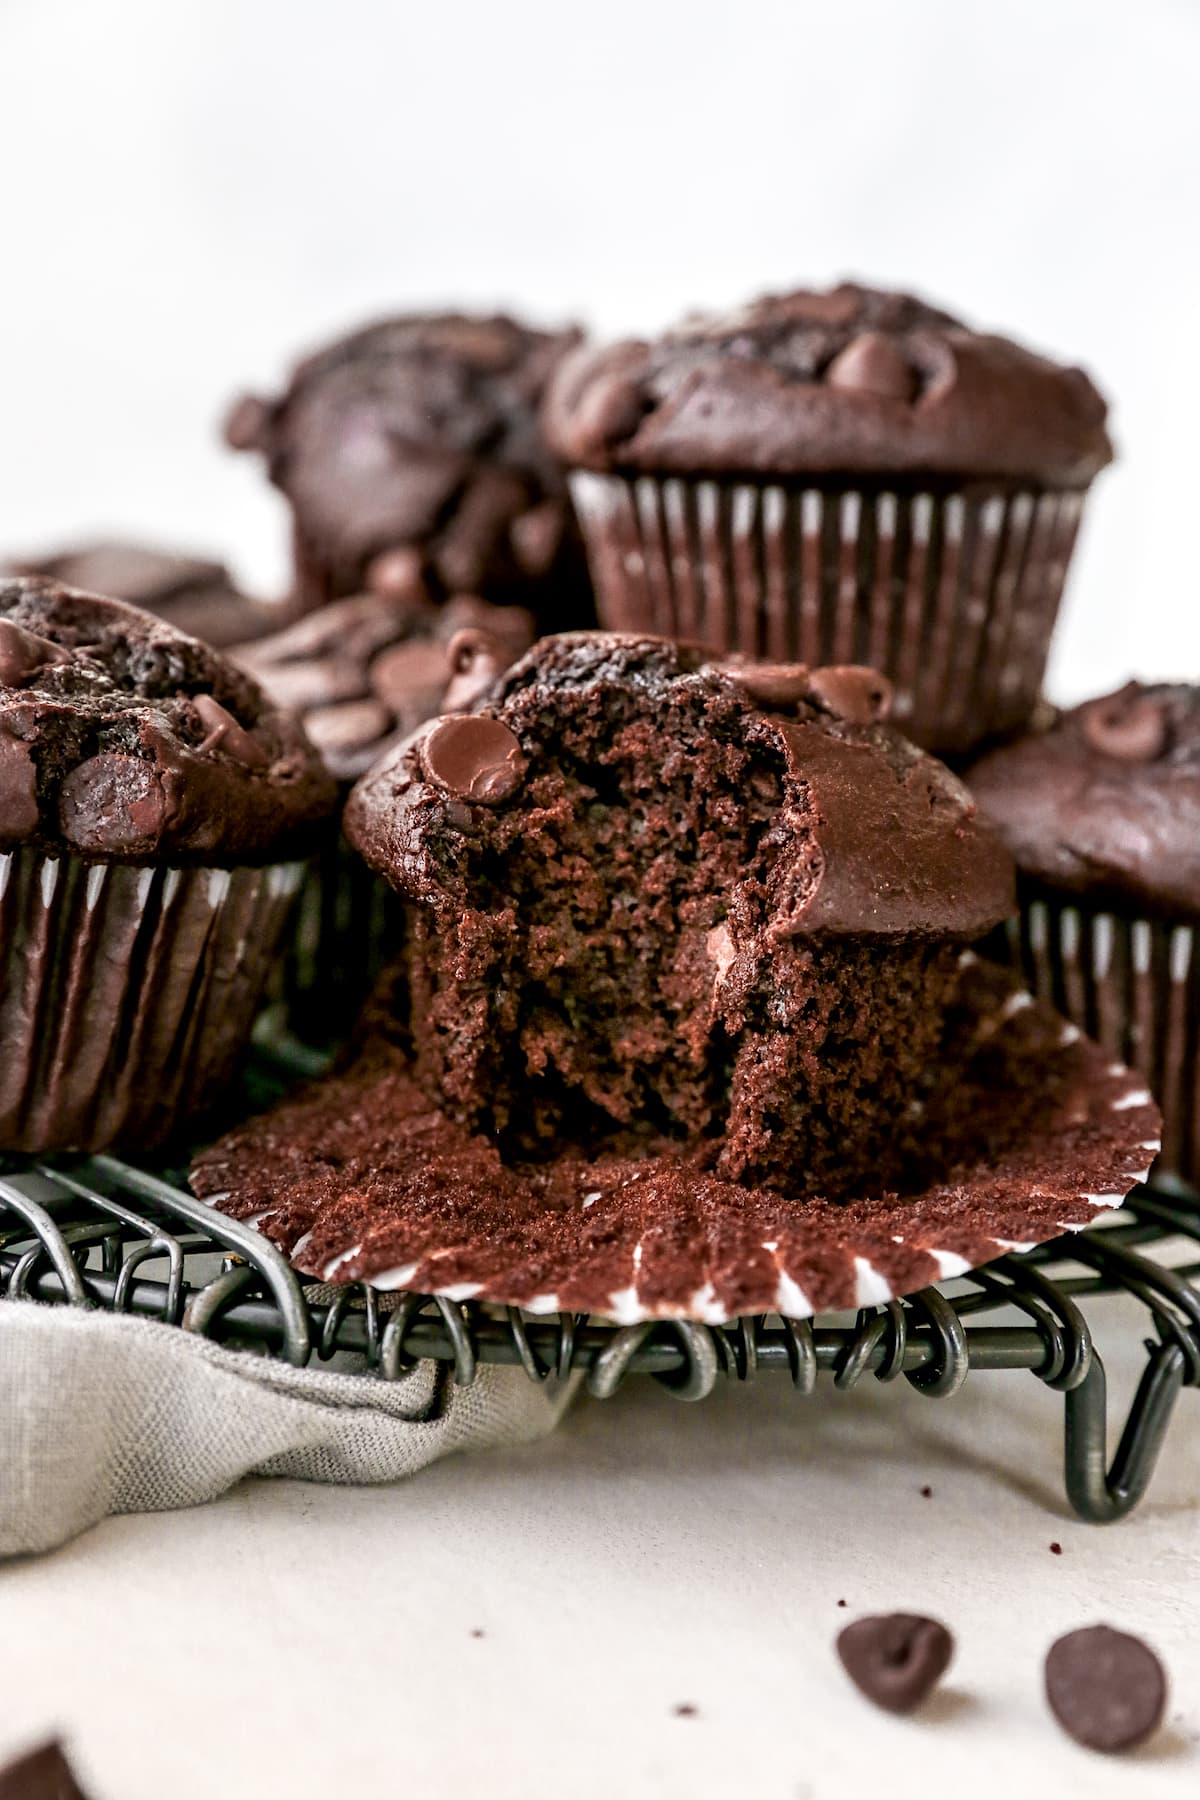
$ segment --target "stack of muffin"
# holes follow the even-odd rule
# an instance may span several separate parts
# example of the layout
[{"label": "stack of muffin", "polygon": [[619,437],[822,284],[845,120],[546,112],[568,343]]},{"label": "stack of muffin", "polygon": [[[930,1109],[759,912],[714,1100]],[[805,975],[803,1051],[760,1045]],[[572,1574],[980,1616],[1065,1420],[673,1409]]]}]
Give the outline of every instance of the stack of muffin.
[{"label": "stack of muffin", "polygon": [[[497,318],[415,315],[360,331],[301,363],[278,399],[242,398],[226,422],[231,445],[259,453],[292,508],[295,583],[275,611],[237,596],[218,568],[170,565],[117,545],[40,561],[0,591],[14,639],[0,694],[14,913],[4,1006],[41,1045],[0,1120],[6,1148],[158,1141],[210,1102],[247,1028],[283,926],[245,930],[211,972],[174,978],[194,998],[235,979],[249,998],[225,1010],[221,1052],[167,1091],[159,1081],[204,1006],[161,1017],[168,902],[78,935],[111,864],[136,893],[238,863],[271,864],[297,838],[318,866],[282,951],[293,1024],[338,1039],[375,983],[349,1062],[290,1111],[221,1144],[198,1165],[198,1189],[259,1218],[314,1273],[482,1292],[477,1256],[455,1274],[448,1231],[486,1203],[494,1298],[559,1299],[536,1246],[584,1263],[639,1181],[638,1268],[648,1234],[756,1205],[757,1248],[662,1275],[659,1310],[775,1304],[791,1279],[779,1257],[791,1209],[956,1191],[964,1218],[984,1186],[1027,1183],[1044,1203],[1030,1231],[1062,1224],[1068,1191],[1117,1201],[1157,1147],[1150,1098],[1109,1064],[1132,1059],[1169,1104],[1168,1167],[1196,1176],[1189,838],[1195,709],[1188,689],[1132,689],[1060,719],[1038,697],[1086,490],[1111,456],[1103,401],[1088,379],[910,298],[846,284],[688,321],[658,341],[598,346]],[[1021,925],[1011,929],[1038,993],[1108,1049],[1107,1059],[1042,1007],[1020,1022],[1011,980],[977,972],[965,949],[1015,912],[1004,838],[1021,865]],[[91,1032],[96,962],[122,971],[121,1024],[72,1106],[45,1098]],[[1051,1049],[1066,1070],[1056,1139],[1021,1110]],[[53,858],[82,894],[48,924],[36,907]],[[1001,1015],[1021,1042],[1000,1076],[978,1060]],[[165,623],[60,587],[72,579],[118,591]],[[973,1212],[962,1263],[1005,1241]],[[161,1096],[149,1136],[144,1110],[102,1098],[140,1086]],[[910,1244],[888,1291],[931,1274]],[[933,752],[952,760],[983,797],[1000,835]],[[180,636],[173,619],[228,646],[228,661]],[[1011,1081],[1003,1129],[980,1096]],[[768,1252],[769,1282],[745,1278]]]}]

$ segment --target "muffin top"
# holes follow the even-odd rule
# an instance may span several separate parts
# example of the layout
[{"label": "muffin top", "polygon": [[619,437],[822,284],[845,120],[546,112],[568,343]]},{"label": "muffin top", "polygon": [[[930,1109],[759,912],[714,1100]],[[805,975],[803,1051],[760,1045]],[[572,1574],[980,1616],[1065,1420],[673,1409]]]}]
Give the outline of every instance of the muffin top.
[{"label": "muffin top", "polygon": [[[479,868],[503,888],[505,855],[558,814],[592,819],[605,842],[628,841],[629,863],[672,892],[672,864],[686,865],[701,854],[667,809],[633,789],[630,771],[651,764],[668,777],[688,764],[719,769],[729,797],[713,790],[713,817],[732,807],[720,835],[756,844],[740,890],[720,896],[737,938],[708,945],[718,964],[744,952],[759,960],[778,939],[804,934],[908,935],[969,940],[983,933],[1012,910],[1012,862],[957,778],[880,719],[889,698],[887,681],[872,670],[750,663],[659,638],[577,632],[540,640],[469,712],[431,721],[380,761],[352,792],[345,817],[346,835],[370,863],[412,900],[453,913],[467,903]],[[564,881],[563,870],[546,868],[545,883]],[[625,815],[625,827],[614,834],[612,811]]]},{"label": "muffin top", "polygon": [[438,608],[426,601],[369,593],[330,603],[274,635],[234,650],[235,659],[255,677],[272,700],[299,713],[309,737],[322,754],[331,773],[341,782],[355,779],[392,745],[434,714],[468,705],[533,642],[533,617],[522,607],[496,607],[473,596],[458,596]]},{"label": "muffin top", "polygon": [[226,438],[234,448],[263,453],[272,479],[293,502],[301,540],[330,570],[335,595],[374,585],[411,598],[500,590],[548,575],[559,556],[570,513],[563,475],[542,434],[538,411],[549,375],[579,339],[578,331],[547,332],[530,329],[510,318],[417,313],[386,320],[350,334],[297,365],[284,392],[274,399],[242,398],[227,416]]},{"label": "muffin top", "polygon": [[1129,683],[1115,692],[1053,716],[1046,728],[985,755],[967,776],[979,803],[998,827],[1024,874],[1051,887],[1157,916],[1200,915],[1200,685]]},{"label": "muffin top", "polygon": [[125,540],[97,540],[36,558],[14,561],[5,573],[26,576],[45,576],[70,587],[123,600],[161,617],[178,630],[193,635],[218,648],[245,641],[272,629],[281,622],[281,609],[252,598],[239,589],[227,567],[222,563]]},{"label": "muffin top", "polygon": [[96,861],[230,865],[271,861],[302,853],[336,802],[336,789],[297,721],[268,701],[254,681],[216,651],[132,606],[74,590],[44,578],[0,580],[0,851],[28,845],[52,856],[71,852]]},{"label": "muffin top", "polygon": [[1083,486],[1112,458],[1104,401],[1084,371],[1051,362],[1002,337],[974,332],[949,315],[911,297],[844,282],[832,290],[765,297],[729,315],[690,318],[656,342],[634,341],[577,349],[555,374],[543,412],[549,441],[568,463],[588,469],[701,475],[950,476]]}]

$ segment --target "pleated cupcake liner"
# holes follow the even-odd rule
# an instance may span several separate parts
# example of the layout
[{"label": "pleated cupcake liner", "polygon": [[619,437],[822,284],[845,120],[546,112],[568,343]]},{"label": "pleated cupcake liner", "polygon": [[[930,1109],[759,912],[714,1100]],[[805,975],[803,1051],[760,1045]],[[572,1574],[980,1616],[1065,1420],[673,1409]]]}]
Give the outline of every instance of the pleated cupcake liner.
[{"label": "pleated cupcake liner", "polygon": [[0,855],[0,1148],[7,1150],[98,1149],[121,1143],[142,1150],[155,1147],[214,1100],[228,1081],[251,1031],[268,973],[304,871],[299,863],[230,869],[144,868],[44,856],[30,849]]},{"label": "pleated cupcake liner", "polygon": [[405,907],[398,895],[349,847],[336,823],[306,873],[280,961],[272,980],[272,999],[282,1001],[288,1029],[313,1044],[336,1041],[346,1034],[385,967],[395,960],[405,940]]},{"label": "pleated cupcake liner", "polygon": [[1156,1171],[1200,1188],[1200,933],[1194,923],[1164,921],[1119,913],[1031,888],[1023,892],[1020,916],[1007,927],[1009,956],[1034,991],[1116,1059],[1137,1068],[1164,1114],[1163,1144]]},{"label": "pleated cupcake liner", "polygon": [[[381,1292],[408,1291],[517,1306],[532,1314],[585,1312],[624,1323],[690,1317],[714,1324],[762,1311],[800,1318],[819,1312],[876,1305],[1083,1227],[1121,1202],[1144,1177],[1159,1146],[1159,1113],[1142,1081],[1021,987],[1010,971],[967,953],[953,1034],[921,1110],[929,1158],[915,1187],[896,1194],[881,1182],[842,1204],[727,1184],[665,1157],[566,1162],[549,1189],[539,1170],[482,1173],[478,1140],[455,1140],[415,1084],[403,1049],[387,1040],[365,1045],[358,1062],[292,1096],[202,1153],[191,1171],[194,1190],[211,1204],[255,1226],[289,1256],[297,1270],[323,1283],[365,1282]],[[396,1121],[392,1146],[381,1148],[372,1121]],[[280,1142],[292,1146],[283,1165],[273,1151]]]},{"label": "pleated cupcake liner", "polygon": [[1079,491],[1016,491],[980,486],[941,492],[602,475],[576,471],[570,486],[588,548],[601,622],[609,629],[692,639],[720,650],[806,664],[864,663],[884,671],[895,686],[893,718],[906,733],[930,749],[953,755],[1025,724],[1036,705],[1085,496]]}]

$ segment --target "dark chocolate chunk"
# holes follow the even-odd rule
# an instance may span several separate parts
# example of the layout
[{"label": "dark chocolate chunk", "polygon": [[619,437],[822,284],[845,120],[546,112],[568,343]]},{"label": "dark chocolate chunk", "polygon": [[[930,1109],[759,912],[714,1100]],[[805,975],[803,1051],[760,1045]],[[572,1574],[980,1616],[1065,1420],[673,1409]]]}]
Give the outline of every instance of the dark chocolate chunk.
[{"label": "dark chocolate chunk", "polygon": [[1125,689],[1117,695],[1089,706],[1083,714],[1083,733],[1091,747],[1103,755],[1134,763],[1152,762],[1161,756],[1167,745],[1167,721],[1164,706],[1151,695]]},{"label": "dark chocolate chunk", "polygon": [[137,855],[151,852],[161,836],[167,813],[167,800],[154,762],[115,752],[103,752],[79,764],[65,779],[60,790],[59,821],[64,838],[75,848],[85,851]]},{"label": "dark chocolate chunk", "polygon": [[88,1800],[77,1782],[60,1743],[51,1741],[9,1762],[0,1768],[0,1800]]},{"label": "dark chocolate chunk", "polygon": [[25,629],[8,619],[0,619],[0,685],[11,687],[19,686],[48,664],[68,660],[67,655],[57,645]]},{"label": "dark chocolate chunk", "polygon": [[826,709],[850,723],[864,725],[878,722],[886,718],[890,712],[893,690],[888,677],[873,669],[857,665],[834,665],[812,670],[809,679],[809,690]]},{"label": "dark chocolate chunk", "polygon": [[1167,1702],[1167,1682],[1163,1665],[1153,1650],[1137,1637],[1100,1625],[1071,1632],[1057,1640],[1048,1653],[1045,1665],[1045,1692],[1050,1709],[1067,1734],[1087,1748],[1110,1753],[1133,1748],[1147,1740],[1161,1725]]},{"label": "dark chocolate chunk", "polygon": [[20,842],[37,828],[39,820],[37,788],[37,774],[28,745],[20,738],[0,728],[0,845],[9,846]]},{"label": "dark chocolate chunk", "polygon": [[916,373],[896,342],[880,332],[870,330],[855,337],[834,359],[826,371],[826,384],[836,389],[907,401],[913,398],[917,389]]},{"label": "dark chocolate chunk", "polygon": [[194,696],[193,705],[208,733],[198,748],[201,753],[217,750],[250,768],[264,768],[269,765],[270,757],[263,745],[241,726],[231,713],[211,695],[202,693]]},{"label": "dark chocolate chunk", "polygon": [[500,720],[472,715],[448,717],[439,721],[421,744],[421,762],[427,778],[452,795],[483,805],[498,805],[516,793],[525,774],[526,761],[517,738]]},{"label": "dark chocolate chunk", "polygon": [[884,1709],[897,1713],[911,1712],[927,1697],[947,1669],[953,1653],[953,1638],[944,1626],[931,1618],[899,1613],[865,1617],[846,1627],[837,1638],[837,1652],[848,1675],[865,1696]]},{"label": "dark chocolate chunk", "polygon": [[441,711],[448,713],[469,710],[507,668],[512,659],[503,642],[491,632],[478,628],[464,628],[455,633],[446,646],[446,658],[450,678],[441,702]]}]

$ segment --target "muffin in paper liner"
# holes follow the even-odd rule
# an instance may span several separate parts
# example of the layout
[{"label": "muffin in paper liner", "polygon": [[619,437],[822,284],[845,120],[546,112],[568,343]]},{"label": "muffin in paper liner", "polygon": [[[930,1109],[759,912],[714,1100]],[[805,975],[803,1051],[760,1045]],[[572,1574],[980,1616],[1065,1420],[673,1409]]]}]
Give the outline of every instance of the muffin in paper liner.
[{"label": "muffin in paper liner", "polygon": [[1195,922],[1156,919],[1123,913],[1077,896],[1065,897],[1030,881],[1022,884],[1021,915],[1006,926],[1007,954],[1035,993],[1066,1016],[1113,1057],[1139,1070],[1164,1113],[1162,1150],[1155,1171],[1200,1189],[1200,945]]},{"label": "muffin in paper liner", "polygon": [[99,1149],[122,1143],[149,1150],[218,1097],[247,1041],[274,953],[304,871],[300,862],[237,868],[152,868],[51,857],[23,848],[0,857],[0,937],[7,949],[0,971],[0,1141],[9,1150]]},{"label": "muffin in paper liner", "polygon": [[824,664],[857,663],[879,668],[894,684],[893,720],[917,743],[945,754],[961,754],[985,739],[1021,728],[1035,709],[1086,493],[982,484],[908,490],[898,485],[811,485],[767,479],[726,481],[669,475],[627,476],[580,471],[570,477],[573,500],[587,542],[601,621],[609,630],[658,633],[771,660]]},{"label": "muffin in paper liner", "polygon": [[336,1285],[350,1282],[518,1306],[531,1313],[581,1311],[623,1322],[688,1317],[715,1324],[756,1311],[792,1316],[876,1304],[1079,1228],[1122,1201],[1145,1174],[1159,1147],[1159,1112],[1141,1080],[1018,986],[1009,973],[968,953],[942,1057],[911,1117],[911,1173],[899,1192],[865,1194],[838,1205],[723,1182],[670,1155],[505,1168],[489,1141],[470,1137],[434,1109],[413,1083],[406,1050],[380,1030],[345,1068],[223,1139],[195,1161],[192,1187],[207,1202],[256,1225],[307,1275]]}]

